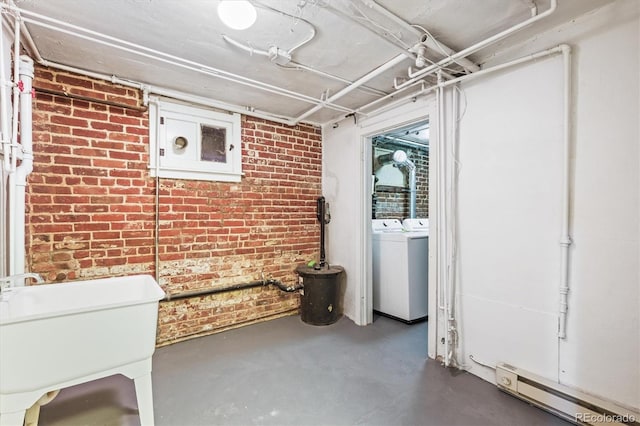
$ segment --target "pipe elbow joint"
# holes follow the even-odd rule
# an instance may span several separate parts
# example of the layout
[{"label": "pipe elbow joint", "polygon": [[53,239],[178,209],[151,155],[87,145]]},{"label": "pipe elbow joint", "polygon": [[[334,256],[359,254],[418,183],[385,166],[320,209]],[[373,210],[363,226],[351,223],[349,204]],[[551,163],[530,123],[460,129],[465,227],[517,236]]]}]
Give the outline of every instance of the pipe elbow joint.
[{"label": "pipe elbow joint", "polygon": [[560,240],[560,245],[563,247],[569,247],[573,242],[570,236],[566,236]]}]

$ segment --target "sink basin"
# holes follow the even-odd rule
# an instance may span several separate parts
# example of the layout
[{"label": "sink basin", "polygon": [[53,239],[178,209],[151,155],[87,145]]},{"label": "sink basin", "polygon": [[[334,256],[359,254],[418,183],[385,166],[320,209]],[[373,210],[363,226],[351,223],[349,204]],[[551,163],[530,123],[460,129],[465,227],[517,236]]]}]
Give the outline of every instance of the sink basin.
[{"label": "sink basin", "polygon": [[57,284],[17,287],[3,291],[0,301],[0,424],[21,424],[25,411],[47,392],[115,374],[123,374],[135,381],[142,424],[153,424],[153,410],[151,392],[151,358],[155,349],[158,308],[158,302],[165,294],[150,275],[137,275]]}]

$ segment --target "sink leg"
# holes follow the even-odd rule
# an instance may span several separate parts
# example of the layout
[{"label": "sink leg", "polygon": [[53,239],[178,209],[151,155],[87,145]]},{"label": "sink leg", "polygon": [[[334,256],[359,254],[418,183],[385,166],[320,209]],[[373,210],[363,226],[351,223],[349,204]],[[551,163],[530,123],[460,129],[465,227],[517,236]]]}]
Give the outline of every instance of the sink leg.
[{"label": "sink leg", "polygon": [[140,418],[141,426],[152,426],[154,422],[153,402],[151,372],[134,379],[136,395],[137,399],[139,416]]},{"label": "sink leg", "polygon": [[25,418],[24,420],[25,426],[36,426],[38,425],[40,410],[40,404],[36,403],[26,411]]},{"label": "sink leg", "polygon": [[40,412],[40,407],[49,403],[59,394],[60,390],[56,390],[54,391],[50,391],[44,394],[36,403],[26,410],[24,422],[24,426],[37,426],[38,424]]},{"label": "sink leg", "polygon": [[20,411],[0,413],[0,426],[22,426],[24,422],[25,412],[27,410],[20,410]]}]

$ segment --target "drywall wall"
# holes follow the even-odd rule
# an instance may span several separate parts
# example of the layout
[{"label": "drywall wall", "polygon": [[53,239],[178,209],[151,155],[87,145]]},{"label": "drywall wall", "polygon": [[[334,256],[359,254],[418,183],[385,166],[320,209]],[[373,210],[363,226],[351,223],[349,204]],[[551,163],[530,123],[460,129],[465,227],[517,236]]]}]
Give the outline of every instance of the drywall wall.
[{"label": "drywall wall", "polygon": [[640,225],[639,196],[640,188],[638,55],[640,51],[639,4],[634,0],[620,0],[500,54],[495,63],[565,42],[573,46],[573,138],[571,156],[570,288],[567,339],[556,339],[560,273],[560,165],[562,72],[560,57],[548,58],[462,85],[467,107],[460,124],[459,253],[460,361],[472,372],[493,382],[493,371],[473,362],[469,357],[490,365],[503,361],[580,389],[635,408],[640,405],[639,243]]},{"label": "drywall wall", "polygon": [[[607,396],[640,409],[640,211],[639,207],[640,177],[640,152],[639,109],[640,95],[639,74],[640,36],[639,3],[627,1],[628,7],[608,8],[596,17],[602,24],[602,31],[585,37],[578,43],[577,57],[575,130],[574,191],[572,214],[574,247],[572,254],[570,309],[567,338],[560,343],[560,378],[561,382]],[[602,80],[603,74],[609,71],[606,64],[617,64],[614,78]],[[611,25],[612,19],[619,24]]]},{"label": "drywall wall", "polygon": [[466,112],[460,122],[459,157],[458,283],[461,347],[459,362],[470,363],[470,357],[493,364],[503,361],[537,373],[548,378],[557,379],[557,308],[560,261],[562,154],[562,57],[556,56],[462,85],[467,102]]},{"label": "drywall wall", "polygon": [[[503,360],[562,383],[637,408],[640,400],[639,254],[640,214],[638,204],[640,188],[638,54],[639,50],[638,1],[620,0],[494,55],[486,67],[567,42],[573,46],[573,139],[571,153],[571,236],[569,313],[566,341],[557,339],[560,272],[560,193],[562,122],[562,62],[559,56],[542,59],[506,71],[466,82],[461,96],[458,248],[459,363],[474,374],[494,382],[494,371],[469,359],[492,365]],[[366,201],[364,175],[365,134],[403,120],[407,105],[379,117],[366,119],[356,125],[349,119],[323,129],[323,189],[332,202],[333,216],[330,249],[333,261],[345,265],[348,273],[345,313],[359,324],[366,324],[367,246],[368,242],[362,206]],[[441,355],[440,347],[436,353],[435,321],[429,321],[429,356]],[[436,318],[435,278],[430,267],[430,318]],[[432,109],[432,119],[433,141],[439,131]],[[433,243],[430,247],[430,265],[435,255]],[[431,190],[439,184],[431,174]],[[439,231],[432,221],[432,237]],[[429,169],[438,169],[433,157]]]}]

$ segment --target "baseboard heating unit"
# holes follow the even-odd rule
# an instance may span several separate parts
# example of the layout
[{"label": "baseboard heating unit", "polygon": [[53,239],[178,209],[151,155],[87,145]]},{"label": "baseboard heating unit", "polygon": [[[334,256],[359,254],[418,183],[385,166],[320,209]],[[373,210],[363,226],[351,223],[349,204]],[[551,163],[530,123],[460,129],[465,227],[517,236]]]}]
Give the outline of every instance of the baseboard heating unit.
[{"label": "baseboard heating unit", "polygon": [[640,426],[640,413],[633,411],[610,402],[559,384],[552,381],[504,363],[499,363],[496,367],[496,383],[501,390],[528,402],[576,424],[595,425],[627,425]]}]

